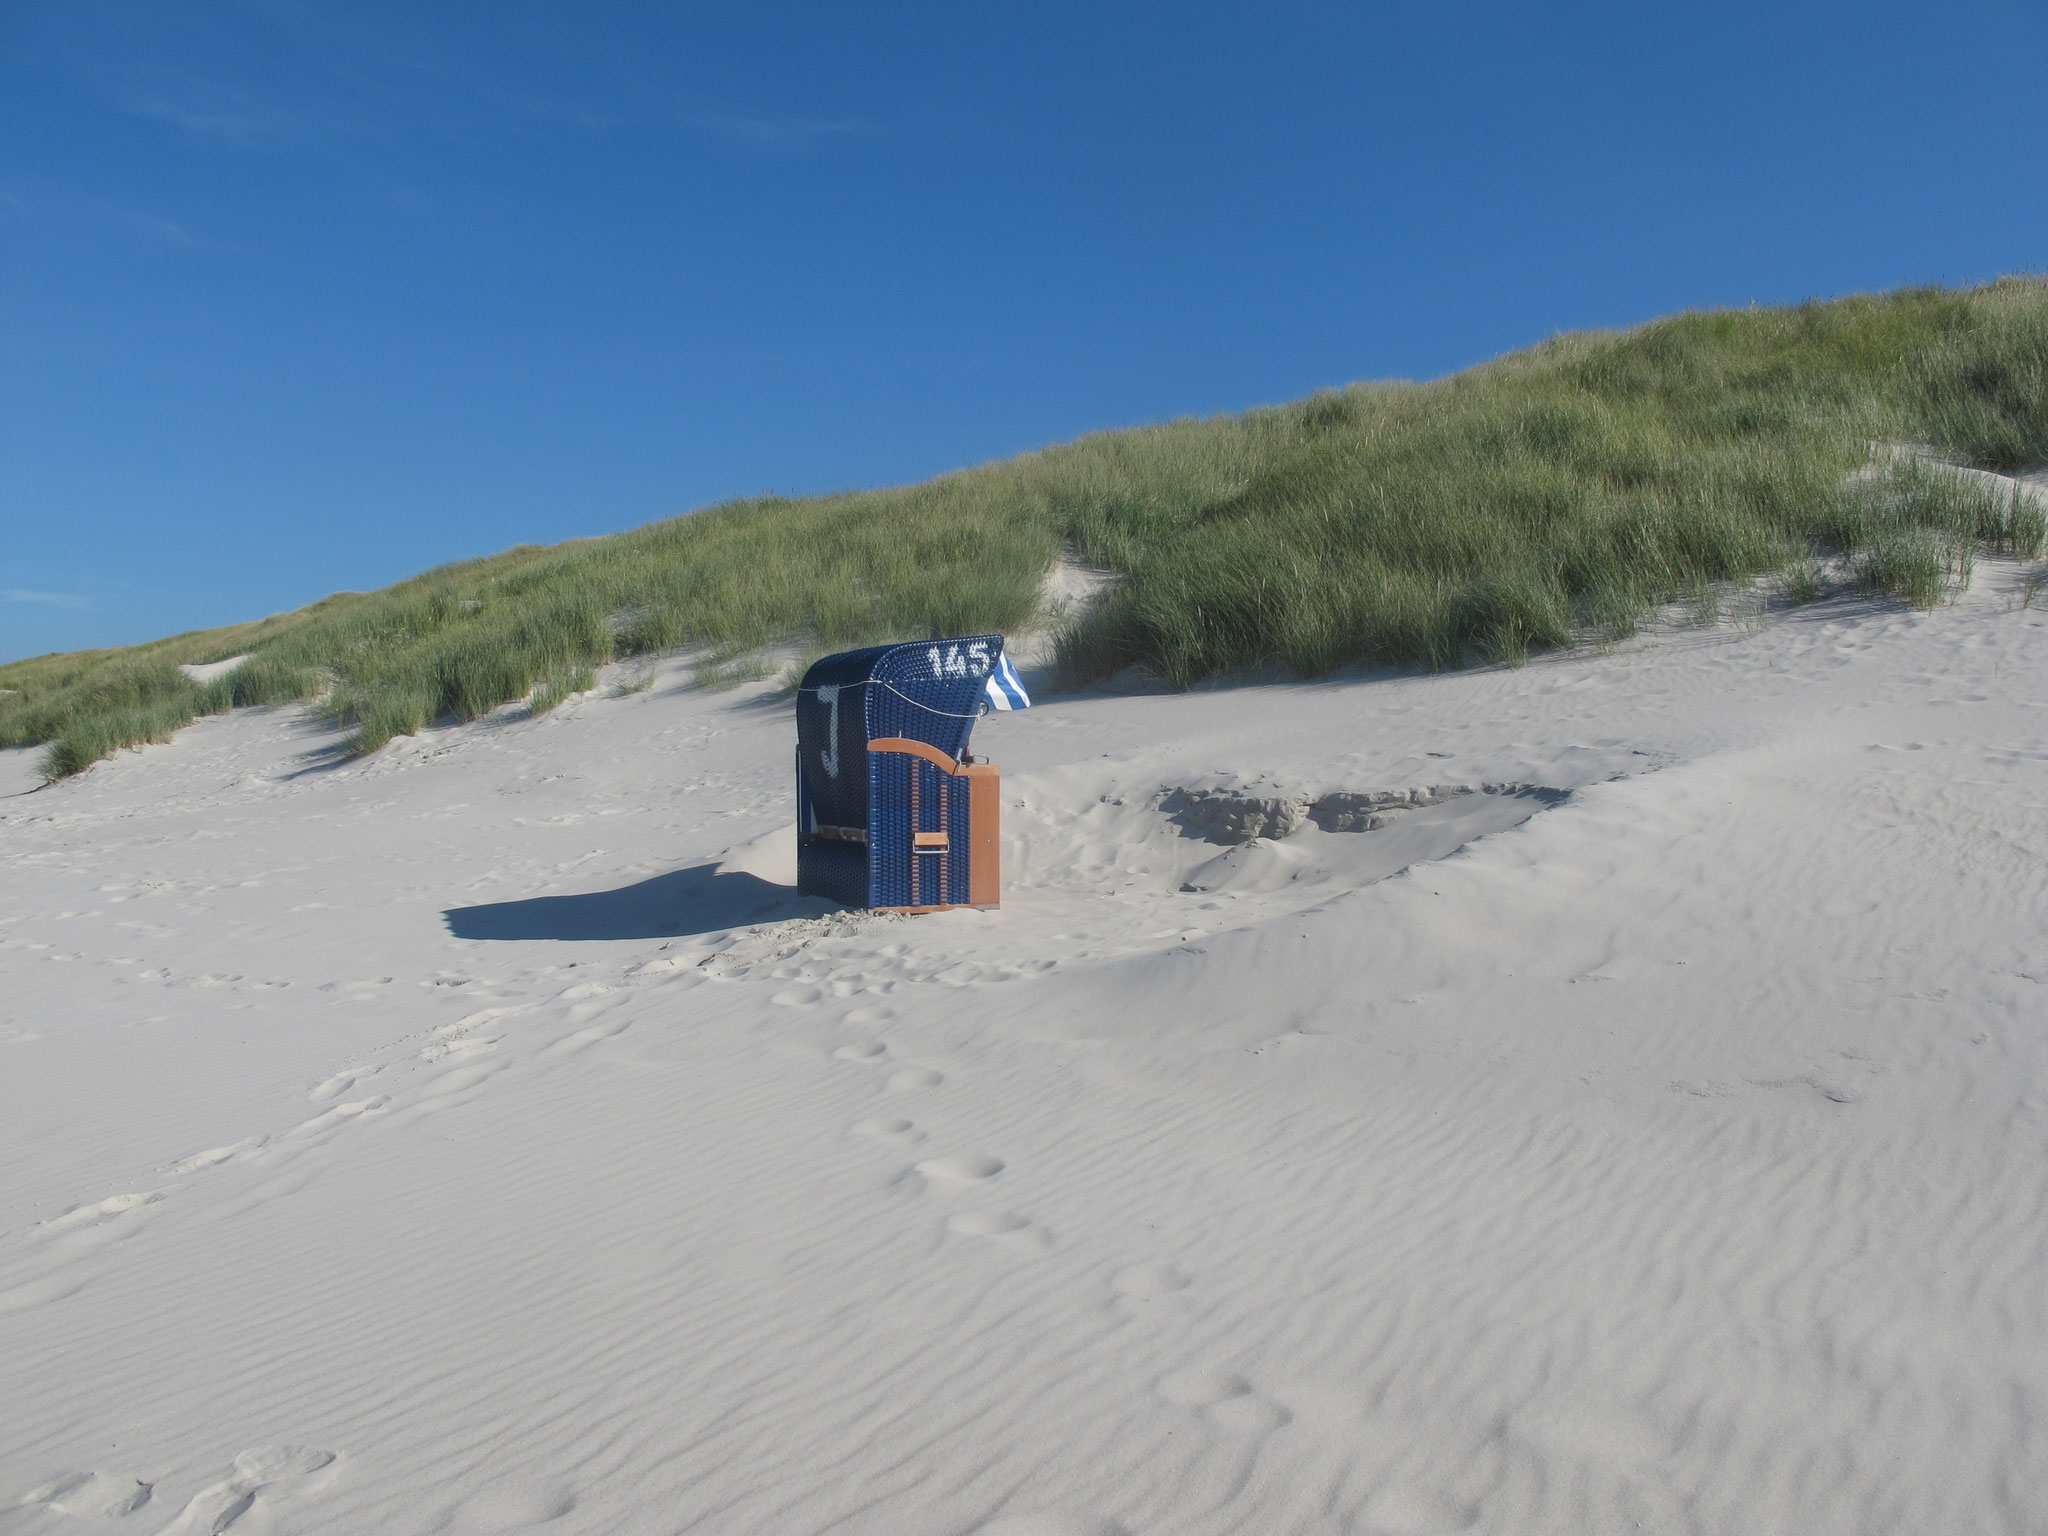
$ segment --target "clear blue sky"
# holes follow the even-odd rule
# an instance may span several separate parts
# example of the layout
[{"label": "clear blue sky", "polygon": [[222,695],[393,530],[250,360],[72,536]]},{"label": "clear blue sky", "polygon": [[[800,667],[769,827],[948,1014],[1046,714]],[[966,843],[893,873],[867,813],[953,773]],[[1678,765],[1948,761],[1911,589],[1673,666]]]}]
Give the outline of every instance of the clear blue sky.
[{"label": "clear blue sky", "polygon": [[0,658],[134,640],[261,615],[508,545],[610,531],[762,488],[798,493],[909,480],[1104,427],[1245,408],[1359,378],[1435,376],[1569,328],[1621,325],[1673,310],[1985,277],[2048,263],[2048,6],[1999,0],[1913,4],[805,5],[400,0],[0,0]]}]

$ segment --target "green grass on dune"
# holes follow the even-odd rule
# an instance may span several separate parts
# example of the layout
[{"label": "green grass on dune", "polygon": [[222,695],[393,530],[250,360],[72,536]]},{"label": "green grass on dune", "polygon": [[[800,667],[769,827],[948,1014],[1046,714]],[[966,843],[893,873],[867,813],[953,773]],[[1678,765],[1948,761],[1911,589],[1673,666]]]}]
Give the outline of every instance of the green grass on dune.
[{"label": "green grass on dune", "polygon": [[1310,675],[1357,660],[1451,667],[1471,652],[1510,662],[1584,632],[1621,636],[1658,602],[1827,552],[1857,555],[1908,527],[1944,544],[1999,523],[1999,542],[2032,554],[2041,537],[2025,513],[2010,533],[1985,495],[1909,469],[1860,489],[1842,483],[1880,441],[1910,439],[1982,468],[2016,468],[2048,446],[2048,289],[2017,281],[1967,293],[1924,291],[1792,308],[1683,315],[1617,335],[1570,335],[1430,385],[1358,387],[1223,422],[1190,423],[1076,444],[1073,485],[1058,508],[1066,535],[1092,556],[1131,574],[1108,605],[1070,636],[1064,657],[1080,672],[1149,663],[1177,685],[1256,662]]},{"label": "green grass on dune", "polygon": [[[2038,513],[1907,461],[1858,477],[1879,443],[1914,442],[1965,465],[2008,470],[2048,458],[2048,285],[2014,278],[1971,290],[1924,289],[1783,308],[1688,313],[1618,333],[1568,335],[1430,384],[1360,385],[1241,415],[1105,433],[900,489],[735,502],[616,535],[447,566],[374,594],[344,594],[286,616],[120,650],[38,658],[1,668],[0,746],[48,743],[43,770],[52,779],[234,705],[314,698],[363,753],[438,719],[466,720],[523,697],[538,711],[589,685],[595,664],[690,645],[715,646],[726,659],[787,639],[825,648],[933,633],[1013,629],[1032,616],[1042,575],[1063,548],[1125,579],[1060,637],[1060,662],[1075,681],[1142,664],[1176,686],[1257,667],[1310,676],[1352,663],[1452,667],[1477,657],[1511,663],[1579,637],[1622,637],[1658,604],[1773,571],[1789,596],[1818,595],[1822,557],[1840,557],[1860,590],[1930,605],[1965,578],[1979,548],[2036,557],[2044,537]],[[174,665],[250,651],[256,660],[203,688]]]},{"label": "green grass on dune", "polygon": [[[314,696],[325,687],[325,674],[288,667],[267,652],[296,626],[365,599],[353,593],[333,596],[296,613],[209,631],[195,632],[127,648],[46,655],[0,667],[0,686],[12,691],[0,697],[0,748],[49,743],[40,767],[50,781],[80,771],[125,746],[164,741],[197,716],[244,705],[281,703]],[[207,685],[195,684],[177,669],[180,662],[206,662],[249,653],[251,661]]]}]

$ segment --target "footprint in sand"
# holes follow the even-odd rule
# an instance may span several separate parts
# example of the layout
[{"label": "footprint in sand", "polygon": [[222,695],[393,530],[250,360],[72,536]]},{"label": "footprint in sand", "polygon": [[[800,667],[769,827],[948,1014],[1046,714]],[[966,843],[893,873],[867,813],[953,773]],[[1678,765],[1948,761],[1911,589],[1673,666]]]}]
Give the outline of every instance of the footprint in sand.
[{"label": "footprint in sand", "polygon": [[134,1513],[150,1500],[153,1485],[130,1476],[95,1471],[87,1473],[65,1473],[26,1493],[20,1502],[23,1506],[40,1505],[54,1512],[87,1518],[108,1519]]},{"label": "footprint in sand", "polygon": [[[323,1489],[335,1474],[337,1458],[332,1451],[308,1447],[270,1446],[248,1449],[237,1456],[227,1476],[197,1492],[160,1536],[219,1536],[254,1511],[267,1514],[260,1506],[279,1504]],[[268,1522],[260,1518],[253,1523],[260,1528],[268,1528]]]},{"label": "footprint in sand", "polygon": [[268,1138],[257,1135],[229,1145],[209,1149],[193,1154],[171,1165],[168,1171],[175,1175],[184,1175],[252,1155],[266,1143]]},{"label": "footprint in sand", "polygon": [[887,1045],[879,1041],[867,1041],[839,1047],[834,1053],[836,1058],[856,1062],[875,1062],[887,1054]]},{"label": "footprint in sand", "polygon": [[998,1159],[984,1155],[971,1154],[930,1159],[917,1163],[911,1172],[922,1179],[926,1187],[946,1191],[955,1191],[973,1187],[1001,1173],[1005,1165]]},{"label": "footprint in sand", "polygon": [[1158,1386],[1159,1395],[1170,1403],[1199,1411],[1208,1422],[1224,1432],[1249,1438],[1261,1436],[1287,1426],[1293,1416],[1284,1406],[1256,1392],[1248,1381],[1234,1374],[1197,1369],[1178,1372],[1163,1379]]},{"label": "footprint in sand", "polygon": [[1117,1304],[1142,1305],[1186,1290],[1190,1283],[1189,1278],[1172,1266],[1167,1264],[1147,1263],[1127,1267],[1118,1271],[1111,1277],[1110,1286]]},{"label": "footprint in sand", "polygon": [[782,989],[773,994],[770,999],[772,1003],[786,1006],[799,1007],[813,1006],[823,1000],[824,992],[820,988],[813,986],[800,986]]},{"label": "footprint in sand", "polygon": [[302,1123],[286,1134],[286,1139],[299,1139],[322,1136],[342,1124],[367,1115],[373,1115],[383,1112],[391,1102],[387,1095],[373,1095],[368,1098],[336,1104],[324,1113]]},{"label": "footprint in sand", "polygon": [[898,1093],[911,1092],[937,1087],[945,1081],[943,1074],[928,1068],[910,1068],[893,1073],[887,1081],[888,1090]]},{"label": "footprint in sand", "polygon": [[1007,1248],[1023,1253],[1041,1253],[1052,1246],[1051,1234],[1025,1216],[1013,1212],[985,1211],[955,1215],[947,1220],[948,1230],[961,1237],[992,1240]]},{"label": "footprint in sand", "polygon": [[60,1275],[47,1277],[15,1285],[0,1291],[0,1314],[15,1312],[63,1299],[82,1289],[86,1283],[83,1279],[69,1278]]},{"label": "footprint in sand", "polygon": [[893,1008],[883,1005],[872,1005],[851,1010],[842,1021],[847,1025],[856,1027],[871,1025],[892,1020],[897,1016]]},{"label": "footprint in sand", "polygon": [[496,1037],[474,1036],[438,1042],[427,1047],[420,1053],[420,1059],[430,1063],[449,1060],[461,1060],[495,1051],[499,1042]]},{"label": "footprint in sand", "polygon": [[464,1500],[454,1511],[450,1528],[461,1536],[522,1530],[560,1520],[574,1509],[576,1501],[573,1491],[565,1487],[546,1485],[510,1478]]},{"label": "footprint in sand", "polygon": [[369,1074],[370,1069],[348,1068],[329,1076],[310,1090],[307,1096],[310,1102],[321,1103],[335,1099],[352,1087],[359,1078]]},{"label": "footprint in sand", "polygon": [[59,1216],[38,1224],[28,1235],[35,1241],[56,1238],[79,1238],[88,1232],[101,1234],[101,1240],[110,1240],[117,1234],[123,1235],[128,1223],[122,1219],[164,1198],[160,1192],[138,1192],[114,1196],[91,1204],[75,1207]]},{"label": "footprint in sand", "polygon": [[37,1253],[25,1266],[34,1276],[0,1289],[0,1314],[16,1312],[63,1299],[83,1289],[88,1280],[76,1274],[72,1262],[100,1248],[127,1239],[147,1220],[146,1209],[165,1198],[160,1192],[146,1191],[114,1196],[74,1208],[31,1228],[24,1236]]}]

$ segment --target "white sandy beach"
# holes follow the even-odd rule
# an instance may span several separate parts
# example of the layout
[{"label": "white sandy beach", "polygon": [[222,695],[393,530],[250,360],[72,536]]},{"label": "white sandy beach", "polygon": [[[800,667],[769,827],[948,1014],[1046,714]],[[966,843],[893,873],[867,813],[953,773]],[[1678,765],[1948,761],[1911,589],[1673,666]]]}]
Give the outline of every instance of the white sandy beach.
[{"label": "white sandy beach", "polygon": [[[861,1536],[1696,1532],[1860,1536],[2048,1532],[2048,610],[2021,607],[2015,568],[1980,560],[1973,592],[1930,614],[1845,600],[1499,671],[1143,696],[1069,695],[981,723],[974,746],[1005,769],[1005,906],[918,919],[829,912],[790,895],[791,711],[763,690],[694,692],[676,663],[648,691],[431,732],[351,763],[297,711],[241,712],[33,793],[32,752],[0,755],[0,1533],[857,1533]],[[1459,785],[1568,791],[1455,795],[1382,828],[1218,847],[1161,809],[1166,790],[1244,786],[1275,797]]]}]

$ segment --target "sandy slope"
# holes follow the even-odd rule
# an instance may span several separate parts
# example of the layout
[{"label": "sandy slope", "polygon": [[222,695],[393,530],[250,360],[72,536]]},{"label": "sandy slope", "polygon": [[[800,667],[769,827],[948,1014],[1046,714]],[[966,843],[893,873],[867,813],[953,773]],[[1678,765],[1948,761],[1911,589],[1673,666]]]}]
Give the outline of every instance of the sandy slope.
[{"label": "sandy slope", "polygon": [[[293,714],[246,713],[0,808],[0,1532],[1037,1532],[2044,1532],[2048,1515],[2048,614],[2013,605],[2013,572],[1985,563],[1970,598],[1928,616],[1846,604],[1504,672],[1157,697],[1063,699],[982,725],[976,745],[1006,767],[1010,871],[1005,909],[914,920],[822,913],[777,886],[791,814],[787,707],[675,687],[429,735],[340,767]],[[1187,835],[1158,807],[1162,789],[1235,783],[1283,793],[1503,782],[1572,791],[1560,801],[1473,794],[1367,834],[1318,831],[1228,851]],[[26,754],[8,755],[6,790],[32,784]]]}]

